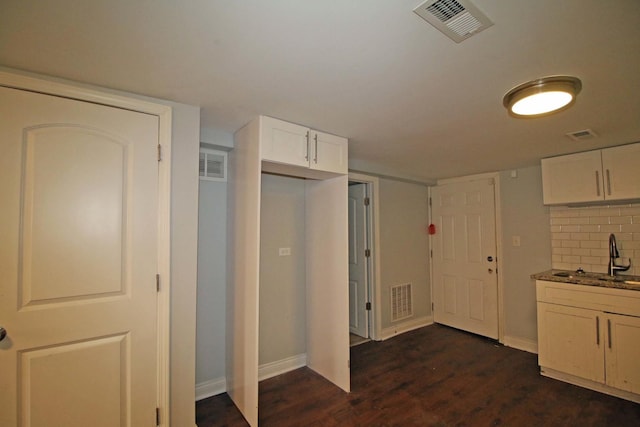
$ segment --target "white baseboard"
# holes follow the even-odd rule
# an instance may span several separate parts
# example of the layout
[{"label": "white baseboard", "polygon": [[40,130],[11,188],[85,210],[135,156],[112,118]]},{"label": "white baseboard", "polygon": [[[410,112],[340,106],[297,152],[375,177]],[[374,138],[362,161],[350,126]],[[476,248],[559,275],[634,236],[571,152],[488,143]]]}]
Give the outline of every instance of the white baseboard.
[{"label": "white baseboard", "polygon": [[509,336],[503,336],[503,343],[505,346],[514,348],[536,354],[538,353],[538,347],[537,342],[529,339],[522,338]]},{"label": "white baseboard", "polygon": [[[307,358],[306,354],[300,354],[291,357],[259,366],[258,375],[258,380],[260,381],[306,366]],[[227,386],[225,377],[215,379],[196,384],[196,401],[204,399],[227,391]]]},{"label": "white baseboard", "polygon": [[259,366],[258,377],[259,381],[261,381],[302,367],[307,365],[307,358],[306,354],[300,354],[281,360],[264,364]]},{"label": "white baseboard", "polygon": [[422,318],[411,319],[407,321],[399,323],[390,327],[385,328],[381,329],[380,340],[385,340],[393,337],[399,334],[403,333],[429,325],[433,323],[433,316],[420,317]]},{"label": "white baseboard", "polygon": [[226,380],[224,376],[219,378],[215,379],[196,384],[196,401],[198,401],[218,394],[226,392]]}]

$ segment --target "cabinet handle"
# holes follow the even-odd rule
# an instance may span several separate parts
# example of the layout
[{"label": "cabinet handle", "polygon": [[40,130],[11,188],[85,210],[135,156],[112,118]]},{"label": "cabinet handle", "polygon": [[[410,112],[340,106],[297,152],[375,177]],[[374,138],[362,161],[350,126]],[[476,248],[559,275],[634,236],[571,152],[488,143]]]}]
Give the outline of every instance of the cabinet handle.
[{"label": "cabinet handle", "polygon": [[315,142],[314,159],[314,163],[318,164],[317,163],[318,155],[318,134],[316,133],[314,138]]},{"label": "cabinet handle", "polygon": [[309,135],[310,137],[309,131],[307,131],[306,136],[307,144],[305,158],[306,161],[309,161]]},{"label": "cabinet handle", "polygon": [[601,195],[600,190],[600,183],[599,172],[597,171],[595,171],[596,180],[597,196],[599,196]]},{"label": "cabinet handle", "polygon": [[611,192],[611,185],[610,174],[610,170],[608,169],[606,169],[607,190],[607,194],[609,195],[613,194]]},{"label": "cabinet handle", "polygon": [[609,319],[607,319],[607,324],[608,342],[608,346],[610,350],[612,348],[612,344],[611,327],[611,320]]},{"label": "cabinet handle", "polygon": [[601,345],[600,344],[600,331],[599,322],[599,318],[600,317],[596,316],[596,338],[597,346]]}]

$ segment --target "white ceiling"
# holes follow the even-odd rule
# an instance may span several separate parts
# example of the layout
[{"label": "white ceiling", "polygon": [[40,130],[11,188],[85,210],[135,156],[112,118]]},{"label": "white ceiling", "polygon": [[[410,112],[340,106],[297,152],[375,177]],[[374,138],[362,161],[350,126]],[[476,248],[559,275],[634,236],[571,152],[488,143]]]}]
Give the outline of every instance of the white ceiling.
[{"label": "white ceiling", "polygon": [[[350,138],[350,168],[425,181],[435,179],[536,165],[541,157],[640,141],[640,1],[636,0],[473,0],[474,4],[496,24],[458,45],[411,12],[422,0],[16,0],[0,0],[0,65],[141,94],[202,106],[202,127],[232,133],[260,113]],[[576,75],[583,81],[583,89],[572,109],[550,117],[525,120],[508,117],[501,99],[510,88],[534,78],[556,74]],[[564,133],[591,128],[600,138],[581,142],[571,141]]]}]

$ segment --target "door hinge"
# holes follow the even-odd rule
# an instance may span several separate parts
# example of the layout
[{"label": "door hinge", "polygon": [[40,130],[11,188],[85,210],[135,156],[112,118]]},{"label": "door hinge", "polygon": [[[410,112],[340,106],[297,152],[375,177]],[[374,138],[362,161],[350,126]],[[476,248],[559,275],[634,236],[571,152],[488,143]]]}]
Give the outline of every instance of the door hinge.
[{"label": "door hinge", "polygon": [[370,311],[371,309],[371,302],[367,302],[365,308],[365,309]]},{"label": "door hinge", "polygon": [[370,204],[370,199],[369,197],[365,197],[364,200],[364,204],[365,206],[369,206]]},{"label": "door hinge", "polygon": [[431,208],[432,205],[432,199],[430,196],[428,199],[428,203]]},{"label": "door hinge", "polygon": [[157,160],[160,161],[162,160],[162,147],[159,143],[157,146]]},{"label": "door hinge", "polygon": [[430,258],[433,258],[433,250],[430,250]]},{"label": "door hinge", "polygon": [[371,254],[371,250],[369,249],[365,249],[365,257],[370,257]]},{"label": "door hinge", "polygon": [[156,289],[158,293],[160,290],[160,275],[158,274],[156,274]]},{"label": "door hinge", "polygon": [[156,410],[156,426],[160,426],[161,425],[160,414],[160,408],[157,407]]},{"label": "door hinge", "polygon": [[431,305],[432,311],[432,312],[436,310],[434,308],[434,304],[433,301]]}]

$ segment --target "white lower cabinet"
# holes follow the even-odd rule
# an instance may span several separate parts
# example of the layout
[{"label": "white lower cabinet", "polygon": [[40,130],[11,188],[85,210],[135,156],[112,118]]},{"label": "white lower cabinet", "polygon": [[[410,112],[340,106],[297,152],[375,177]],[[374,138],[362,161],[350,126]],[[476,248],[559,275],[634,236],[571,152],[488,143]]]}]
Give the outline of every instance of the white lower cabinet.
[{"label": "white lower cabinet", "polygon": [[542,281],[537,281],[538,349],[538,359],[542,374],[551,377],[638,402],[640,402],[640,292],[632,290],[615,289]]},{"label": "white lower cabinet", "polygon": [[604,351],[599,324],[602,320],[603,314],[596,311],[554,304],[538,303],[538,337],[539,365],[593,381],[604,382],[605,376]]},{"label": "white lower cabinet", "polygon": [[640,318],[636,317],[607,314],[607,347],[605,351],[606,369],[606,384],[615,388],[631,392],[636,394],[640,394]]}]

